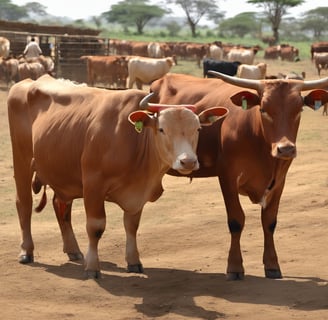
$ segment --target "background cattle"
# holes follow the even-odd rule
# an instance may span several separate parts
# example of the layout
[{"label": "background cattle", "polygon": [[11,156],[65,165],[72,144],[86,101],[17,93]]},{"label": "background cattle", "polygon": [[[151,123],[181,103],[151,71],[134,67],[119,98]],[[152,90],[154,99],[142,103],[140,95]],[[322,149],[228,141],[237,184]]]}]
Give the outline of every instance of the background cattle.
[{"label": "background cattle", "polygon": [[314,63],[316,68],[318,72],[319,77],[322,69],[323,70],[328,69],[328,52],[314,52],[313,57]]},{"label": "background cattle", "polygon": [[[156,102],[177,104],[184,101],[195,105],[198,112],[212,106],[223,105],[229,109],[229,113],[221,125],[202,130],[200,134],[197,152],[200,165],[200,169],[189,176],[193,178],[218,176],[226,208],[228,225],[231,236],[227,270],[227,276],[229,280],[244,279],[244,269],[240,241],[245,221],[245,214],[239,199],[240,195],[247,196],[252,203],[258,203],[261,207],[261,217],[264,239],[263,263],[266,278],[281,278],[282,276],[274,243],[274,232],[276,227],[280,198],[283,191],[288,168],[296,156],[296,137],[304,104],[315,110],[315,99],[323,104],[328,101],[328,91],[319,89],[328,86],[328,78],[310,81],[288,80],[254,80],[242,79],[212,72],[222,80],[214,79],[205,79],[179,74],[169,74],[153,83],[150,89],[156,98]],[[301,97],[301,91],[308,91],[305,96]],[[180,175],[170,169],[169,174]]]},{"label": "background cattle", "polygon": [[9,39],[8,39],[4,37],[0,37],[0,57],[7,58],[9,56],[10,52],[10,43]]},{"label": "background cattle", "polygon": [[39,62],[22,62],[24,63],[19,63],[18,68],[18,76],[19,80],[22,80],[30,78],[30,79],[35,80],[47,73],[43,65]]},{"label": "background cattle", "polygon": [[222,44],[220,47],[219,45],[214,43],[215,44],[210,44],[208,50],[208,57],[215,60],[221,61],[223,58],[223,53]]},{"label": "background cattle", "polygon": [[237,74],[238,67],[241,63],[238,61],[231,62],[227,61],[219,61],[212,59],[208,58],[204,58],[206,59],[203,59],[203,77],[213,77],[212,75],[207,73],[209,70],[213,70],[219,72],[229,75],[233,76]]},{"label": "background cattle", "polygon": [[141,57],[135,57],[128,60],[128,79],[129,84],[128,86],[131,90],[135,82],[138,89],[142,89],[142,84],[149,84],[153,81],[163,76],[170,71],[170,70],[175,63],[174,58],[170,57],[158,59]]},{"label": "background cattle", "polygon": [[128,75],[128,56],[113,55],[115,56],[82,56],[81,59],[86,61],[86,66],[88,78],[88,84],[91,86],[95,86],[97,82],[100,83],[110,88],[121,89],[126,89],[126,82]]},{"label": "background cattle", "polygon": [[266,48],[265,47],[264,54],[264,59],[278,59],[280,56],[280,46],[271,46]]},{"label": "background cattle", "polygon": [[6,83],[7,87],[9,87],[10,83],[19,81],[18,72],[18,68],[19,62],[18,60],[14,58],[10,58],[6,59],[0,57],[0,79],[3,79]]},{"label": "background cattle", "polygon": [[280,48],[280,53],[279,55],[281,60],[284,61],[284,60],[289,61],[298,61],[299,59],[299,49],[298,49],[293,46],[287,44],[283,44],[279,46]]},{"label": "background cattle", "polygon": [[16,84],[11,88],[8,98],[8,113],[13,155],[14,171],[17,196],[17,210],[21,224],[22,240],[20,258],[20,263],[30,263],[34,261],[33,251],[34,247],[31,231],[32,192],[38,192],[44,186],[43,201],[39,210],[45,206],[45,188],[48,184],[54,191],[53,205],[62,234],[64,250],[71,260],[81,259],[82,254],[75,237],[71,223],[71,211],[73,199],[83,198],[87,218],[86,227],[89,240],[88,252],[85,258],[85,269],[90,277],[98,277],[100,271],[98,251],[98,243],[105,229],[106,221],[104,201],[115,202],[124,212],[124,225],[126,233],[126,259],[129,272],[142,272],[143,268],[141,264],[137,247],[136,235],[142,211],[146,202],[157,200],[163,192],[162,178],[170,167],[185,175],[198,168],[198,161],[195,153],[201,124],[210,125],[226,115],[227,109],[219,107],[204,111],[197,116],[192,110],[194,106],[178,107],[169,107],[161,105],[149,105],[151,111],[139,110],[139,103],[144,100],[146,93],[139,90],[113,91],[75,85],[54,79],[47,75],[35,81],[29,79]]},{"label": "background cattle", "polygon": [[310,53],[311,51],[311,58],[313,61],[314,57],[314,53],[328,52],[328,42],[318,42],[311,44]]},{"label": "background cattle", "polygon": [[258,49],[254,48],[250,49],[240,48],[233,48],[228,52],[227,56],[227,60],[231,62],[236,61],[238,61],[242,63],[243,64],[253,64],[254,62],[255,56],[258,51]]},{"label": "background cattle", "polygon": [[251,79],[265,79],[266,75],[267,65],[266,63],[260,63],[256,65],[252,65],[242,64],[238,67],[237,73],[237,77]]}]

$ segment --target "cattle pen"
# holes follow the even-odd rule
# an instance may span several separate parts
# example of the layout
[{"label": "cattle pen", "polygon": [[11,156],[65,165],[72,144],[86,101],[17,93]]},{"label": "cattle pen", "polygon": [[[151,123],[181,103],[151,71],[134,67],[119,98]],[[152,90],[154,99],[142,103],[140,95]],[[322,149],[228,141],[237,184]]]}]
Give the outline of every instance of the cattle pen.
[{"label": "cattle pen", "polygon": [[37,38],[44,56],[51,56],[54,61],[56,78],[68,78],[71,80],[79,82],[87,82],[86,62],[79,58],[84,55],[109,55],[110,51],[109,42],[108,38],[99,37],[100,30],[82,28],[78,28],[67,26],[46,26],[29,23],[13,22],[0,20],[0,36],[6,37],[10,42],[10,46],[11,54],[16,57],[21,56],[29,38],[33,36]]}]

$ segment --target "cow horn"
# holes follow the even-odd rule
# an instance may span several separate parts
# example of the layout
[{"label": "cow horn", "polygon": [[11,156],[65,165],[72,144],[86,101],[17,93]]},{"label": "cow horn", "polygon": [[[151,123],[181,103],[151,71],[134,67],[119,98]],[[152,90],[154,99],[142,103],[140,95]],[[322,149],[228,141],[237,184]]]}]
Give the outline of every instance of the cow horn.
[{"label": "cow horn", "polygon": [[261,81],[257,80],[240,78],[229,76],[225,74],[211,70],[209,70],[208,73],[230,84],[245,88],[252,89],[254,89],[258,91],[262,88],[262,84]]},{"label": "cow horn", "polygon": [[147,109],[149,106],[149,100],[150,100],[153,95],[154,97],[154,94],[156,93],[152,92],[150,93],[143,98],[140,102],[139,105],[141,109]]},{"label": "cow horn", "polygon": [[146,109],[147,110],[150,112],[157,113],[164,109],[171,108],[176,108],[180,107],[181,108],[185,108],[190,110],[195,113],[196,112],[196,108],[194,105],[186,104],[173,105],[171,104],[164,104],[152,103],[148,102],[151,98],[151,97],[155,95],[155,93],[153,92],[151,92],[142,99],[139,104],[140,108],[144,110]]},{"label": "cow horn", "polygon": [[320,89],[325,87],[328,86],[328,77],[325,78],[317,80],[312,80],[304,81],[302,87],[301,86],[301,91],[316,89]]}]

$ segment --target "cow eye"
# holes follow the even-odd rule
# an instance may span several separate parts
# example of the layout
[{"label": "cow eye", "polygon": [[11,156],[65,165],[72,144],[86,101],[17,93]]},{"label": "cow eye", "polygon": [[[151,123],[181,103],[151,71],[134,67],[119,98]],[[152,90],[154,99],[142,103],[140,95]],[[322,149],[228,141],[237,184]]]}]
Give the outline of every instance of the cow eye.
[{"label": "cow eye", "polygon": [[202,128],[200,127],[196,130],[199,132],[200,132]]},{"label": "cow eye", "polygon": [[158,131],[164,134],[164,129],[163,128],[159,128]]}]

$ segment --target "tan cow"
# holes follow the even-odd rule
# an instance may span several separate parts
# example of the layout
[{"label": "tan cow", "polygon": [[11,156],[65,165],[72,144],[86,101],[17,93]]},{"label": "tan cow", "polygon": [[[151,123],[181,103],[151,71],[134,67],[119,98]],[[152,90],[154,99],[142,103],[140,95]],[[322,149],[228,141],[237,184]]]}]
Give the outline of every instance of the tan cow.
[{"label": "tan cow", "polygon": [[39,62],[22,62],[24,63],[19,63],[18,68],[18,74],[19,80],[21,80],[29,78],[33,80],[35,80],[39,78],[41,76],[47,73],[43,65]]},{"label": "tan cow", "polygon": [[10,52],[10,42],[7,38],[3,37],[0,37],[0,57],[7,58],[9,56]]},{"label": "tan cow", "polygon": [[228,52],[227,56],[227,60],[232,62],[237,61],[238,61],[243,64],[248,64],[252,65],[254,62],[255,56],[258,50],[259,49],[253,48],[254,49],[237,48],[233,48]]},{"label": "tan cow", "polygon": [[323,70],[328,69],[328,52],[314,52],[313,56],[314,62],[318,72],[319,77],[322,69]]},{"label": "tan cow", "polygon": [[242,64],[238,66],[237,75],[237,77],[249,79],[265,79],[266,75],[267,65],[266,63],[257,63],[259,64],[255,65]]},{"label": "tan cow", "polygon": [[13,58],[5,59],[0,57],[0,80],[2,77],[6,83],[8,88],[12,82],[16,82],[19,80],[18,77],[18,67],[19,63],[17,59]]},{"label": "tan cow", "polygon": [[[105,229],[106,221],[104,201],[115,202],[124,212],[124,225],[126,232],[126,258],[129,272],[143,272],[137,247],[136,235],[142,211],[146,201],[155,202],[163,193],[162,178],[170,167],[183,174],[187,174],[200,167],[195,153],[201,124],[210,125],[227,114],[227,109],[219,107],[208,110],[197,116],[192,112],[193,106],[176,106],[150,105],[150,111],[139,110],[139,102],[143,107],[146,93],[139,90],[113,91],[77,85],[57,80],[45,75],[36,81],[24,80],[14,85],[8,93],[8,113],[13,155],[14,173],[17,194],[16,203],[22,235],[20,263],[29,263],[33,261],[34,246],[31,231],[32,198],[31,183],[35,193],[48,184],[54,191],[53,205],[62,234],[64,250],[71,260],[80,259],[82,254],[75,238],[71,223],[71,207],[74,199],[83,197],[87,219],[86,226],[89,239],[89,246],[85,261],[85,268],[90,277],[98,277],[100,272],[98,252],[98,243]],[[45,205],[45,190],[39,211]]]},{"label": "tan cow", "polygon": [[[297,153],[296,144],[297,134],[304,104],[312,108],[328,102],[328,91],[316,89],[328,87],[328,78],[310,81],[292,80],[251,80],[228,76],[215,72],[211,73],[221,79],[206,79],[171,73],[153,83],[150,89],[156,96],[156,102],[177,104],[181,102],[195,104],[198,113],[209,107],[220,105],[226,106],[230,111],[222,124],[203,129],[200,133],[197,153],[200,164],[200,169],[190,174],[190,178],[218,176],[227,211],[227,220],[231,236],[231,242],[228,259],[227,277],[232,280],[244,278],[244,271],[240,240],[245,221],[245,215],[238,195],[248,196],[251,201],[260,205],[264,242],[263,262],[266,278],[278,278],[282,277],[273,238],[276,225],[280,199],[283,190],[288,169]],[[309,91],[303,98],[301,94],[302,91]],[[172,169],[169,174],[178,175]]]}]

